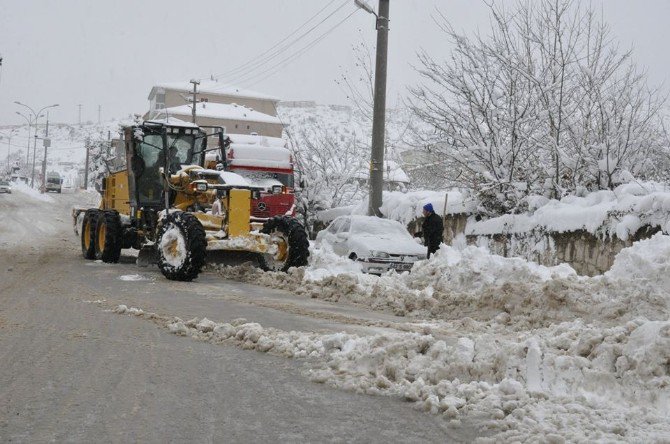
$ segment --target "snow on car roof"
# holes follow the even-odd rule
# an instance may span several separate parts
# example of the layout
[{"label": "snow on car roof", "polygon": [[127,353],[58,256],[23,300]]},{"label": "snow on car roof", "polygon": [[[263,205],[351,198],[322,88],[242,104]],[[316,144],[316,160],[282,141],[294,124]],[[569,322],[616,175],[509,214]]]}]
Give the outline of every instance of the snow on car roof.
[{"label": "snow on car roof", "polygon": [[369,234],[377,236],[402,235],[405,237],[409,237],[410,235],[406,228],[400,223],[394,220],[386,219],[373,216],[351,215],[349,216],[340,216],[343,218],[349,218],[351,221],[351,230],[353,233],[364,234]]},{"label": "snow on car roof", "polygon": [[[262,113],[240,105],[234,104],[224,104],[209,102],[200,102],[196,104],[196,115],[199,117],[205,117],[209,118],[246,121],[275,124],[282,125],[281,120],[277,117]],[[167,115],[192,116],[192,109],[190,104],[185,104],[160,110],[159,116]]]},{"label": "snow on car roof", "polygon": [[[236,86],[223,83],[211,80],[201,80],[197,90],[201,93],[248,98],[259,99],[277,102],[281,99],[266,94],[247,89],[240,88]],[[172,82],[160,83],[152,87],[149,97],[149,101],[159,89],[167,89],[191,93],[194,85],[188,81],[181,81],[179,82]]]}]

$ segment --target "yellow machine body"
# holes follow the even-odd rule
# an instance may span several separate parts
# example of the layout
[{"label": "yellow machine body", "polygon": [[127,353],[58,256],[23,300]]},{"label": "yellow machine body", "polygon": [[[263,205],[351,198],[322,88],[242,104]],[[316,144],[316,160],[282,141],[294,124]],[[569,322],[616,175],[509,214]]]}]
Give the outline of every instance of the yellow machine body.
[{"label": "yellow machine body", "polygon": [[128,172],[125,170],[116,172],[104,178],[105,186],[101,205],[101,209],[112,209],[116,210],[121,214],[126,215],[130,214],[130,202],[129,189]]},{"label": "yellow machine body", "polygon": [[229,237],[234,237],[245,236],[249,234],[250,230],[251,204],[251,194],[249,190],[237,189],[231,189],[228,194],[228,233]]}]

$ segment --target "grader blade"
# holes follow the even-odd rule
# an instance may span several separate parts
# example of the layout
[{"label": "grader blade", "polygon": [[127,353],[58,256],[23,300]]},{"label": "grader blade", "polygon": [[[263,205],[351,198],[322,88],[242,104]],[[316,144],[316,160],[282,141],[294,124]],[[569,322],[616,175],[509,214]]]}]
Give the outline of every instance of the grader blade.
[{"label": "grader blade", "polygon": [[144,245],[139,251],[136,263],[139,267],[147,267],[151,265],[156,264],[158,260],[157,254],[155,246],[151,245]]}]

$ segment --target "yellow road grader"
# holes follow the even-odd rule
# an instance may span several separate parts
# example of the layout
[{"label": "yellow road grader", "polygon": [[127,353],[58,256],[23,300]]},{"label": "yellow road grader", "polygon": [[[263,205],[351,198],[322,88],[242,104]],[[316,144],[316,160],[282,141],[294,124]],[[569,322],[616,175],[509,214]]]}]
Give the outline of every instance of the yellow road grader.
[{"label": "yellow road grader", "polygon": [[119,261],[122,248],[139,249],[138,266],[155,262],[165,277],[172,280],[189,281],[197,277],[207,260],[207,251],[230,251],[255,253],[263,270],[283,271],[307,264],[309,243],[306,231],[298,220],[290,216],[278,216],[266,220],[251,218],[251,199],[257,197],[261,189],[247,184],[226,183],[226,177],[220,170],[204,168],[208,139],[218,140],[218,145],[208,151],[221,150],[220,159],[225,159],[226,139],[221,128],[212,128],[209,134],[202,128],[186,122],[149,122],[124,128],[123,137],[125,159],[102,180],[102,199],[99,208],[73,210],[74,220],[80,219],[81,248],[84,258],[113,263]]}]

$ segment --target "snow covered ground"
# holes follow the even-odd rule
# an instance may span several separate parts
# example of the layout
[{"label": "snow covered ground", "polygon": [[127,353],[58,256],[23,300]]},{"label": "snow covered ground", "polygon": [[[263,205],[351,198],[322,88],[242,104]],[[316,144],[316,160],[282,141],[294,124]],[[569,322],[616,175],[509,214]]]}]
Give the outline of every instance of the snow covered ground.
[{"label": "snow covered ground", "polygon": [[670,277],[670,236],[659,234],[620,252],[611,271],[597,278],[581,278],[567,265],[547,268],[519,259],[498,257],[471,246],[460,250],[444,246],[433,259],[417,263],[411,273],[371,276],[358,273],[353,264],[326,251],[313,251],[311,266],[287,274],[263,273],[250,266],[220,268],[222,276],[291,291],[308,297],[353,303],[407,317],[406,332],[366,336],[277,331],[244,321],[220,323],[197,319],[186,322],[175,318],[166,324],[172,332],[213,341],[233,340],[247,347],[293,357],[308,358],[311,379],[349,390],[404,397],[418,407],[452,422],[474,417],[482,418],[491,434],[490,441],[600,441],[667,442],[670,438]]}]

